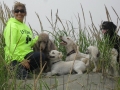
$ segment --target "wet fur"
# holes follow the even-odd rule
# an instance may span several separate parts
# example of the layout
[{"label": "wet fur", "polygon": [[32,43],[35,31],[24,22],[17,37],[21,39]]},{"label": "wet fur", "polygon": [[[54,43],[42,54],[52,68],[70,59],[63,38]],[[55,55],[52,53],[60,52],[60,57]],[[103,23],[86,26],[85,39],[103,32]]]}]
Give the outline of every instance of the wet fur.
[{"label": "wet fur", "polygon": [[49,56],[49,52],[52,50],[56,50],[57,49],[54,43],[49,39],[49,35],[46,33],[40,33],[39,37],[38,35],[38,40],[37,41],[33,47],[33,50],[36,51],[42,51],[46,56],[47,66],[46,64],[47,68],[45,71],[47,72],[51,70],[51,68]]}]

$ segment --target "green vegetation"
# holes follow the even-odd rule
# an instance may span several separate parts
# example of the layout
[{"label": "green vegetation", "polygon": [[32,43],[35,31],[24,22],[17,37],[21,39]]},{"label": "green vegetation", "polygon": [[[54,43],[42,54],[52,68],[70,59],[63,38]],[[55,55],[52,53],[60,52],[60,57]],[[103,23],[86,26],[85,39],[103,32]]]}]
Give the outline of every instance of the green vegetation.
[{"label": "green vegetation", "polygon": [[[76,18],[76,19],[78,23],[78,27],[74,27],[71,21],[66,21],[66,24],[64,24],[58,15],[58,10],[56,13],[56,17],[55,21],[53,21],[52,10],[51,12],[51,16],[50,20],[48,17],[47,19],[51,26],[52,30],[53,31],[44,30],[42,24],[41,20],[40,19],[38,14],[36,12],[36,16],[37,16],[40,23],[41,28],[41,32],[46,31],[44,32],[48,32],[54,39],[55,37],[55,43],[60,51],[62,51],[66,56],[65,48],[60,46],[59,44],[60,40],[59,41],[59,36],[64,35],[68,35],[73,37],[78,45],[79,45],[79,49],[82,53],[89,45],[97,45],[101,53],[101,55],[99,65],[99,72],[102,72],[102,68],[105,73],[106,68],[109,66],[110,57],[109,54],[109,49],[113,46],[108,47],[107,43],[106,45],[107,40],[103,40],[101,37],[101,35],[100,30],[97,30],[96,26],[95,26],[93,21],[92,18],[95,18],[91,16],[91,14],[90,12],[91,24],[93,26],[89,27],[85,26],[83,30],[81,27],[80,18],[79,13],[78,15]],[[4,39],[2,33],[4,29],[6,21],[11,17],[12,17],[12,15],[11,11],[6,4],[3,3],[3,5],[0,5],[0,28],[1,32],[0,37],[0,90],[20,90],[15,88],[19,88],[22,83],[24,83],[21,81],[17,86],[16,83],[16,78],[14,77],[14,73],[11,73],[9,70],[9,66],[6,65],[4,58],[4,48],[3,50],[4,44]],[[36,83],[38,83],[40,87],[39,86],[39,90],[42,90],[42,86],[43,86],[47,89],[45,90],[50,90],[50,88],[42,79],[42,71],[41,71],[37,78],[35,76],[34,78],[35,82],[34,85],[30,84],[25,84],[25,90],[38,90],[37,87]],[[117,85],[115,90],[119,90],[120,88],[120,78],[117,78],[116,81],[117,81]],[[107,18],[109,20],[111,20],[111,18],[106,6],[105,7]],[[57,87],[58,83],[56,78],[55,76],[55,81],[56,83],[54,87]],[[60,29],[58,25],[58,23],[62,25],[63,29]],[[85,23],[85,19],[83,7],[82,10],[84,19],[84,23]],[[112,8],[118,18],[120,18],[119,17],[114,9],[115,8]],[[37,33],[37,31],[33,30],[34,33]],[[30,28],[32,29],[32,27],[30,24]],[[40,78],[41,78],[39,81],[38,78]],[[63,60],[65,57],[64,55],[64,57]],[[10,80],[13,79],[12,81]],[[81,6],[82,8],[82,5]],[[119,32],[119,29],[118,30]]]}]

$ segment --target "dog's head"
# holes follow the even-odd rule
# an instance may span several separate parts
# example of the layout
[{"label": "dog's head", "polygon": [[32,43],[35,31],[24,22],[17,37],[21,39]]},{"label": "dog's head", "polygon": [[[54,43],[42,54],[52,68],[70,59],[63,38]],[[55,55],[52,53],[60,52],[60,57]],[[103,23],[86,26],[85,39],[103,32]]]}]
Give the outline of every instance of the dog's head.
[{"label": "dog's head", "polygon": [[49,41],[49,37],[48,34],[44,33],[41,33],[39,36],[37,41],[38,47],[40,47],[42,51],[46,48]]},{"label": "dog's head", "polygon": [[98,57],[100,56],[100,53],[97,47],[95,46],[89,46],[86,50],[86,52],[84,53],[89,54],[93,56]]},{"label": "dog's head", "polygon": [[77,50],[77,46],[74,41],[73,41],[71,37],[67,36],[60,36],[60,40],[61,40],[60,44],[66,47],[72,46],[75,51]]},{"label": "dog's head", "polygon": [[45,33],[41,33],[38,37],[38,39],[36,43],[33,47],[33,50],[36,51],[40,51],[40,50],[45,53],[48,53],[52,50],[56,50],[57,48],[53,42],[49,39],[49,35]]},{"label": "dog's head", "polygon": [[60,52],[56,50],[51,50],[49,53],[50,60],[53,61],[60,60],[63,56],[62,52]]},{"label": "dog's head", "polygon": [[105,21],[104,21],[101,26],[102,33],[104,34],[104,36],[110,35],[108,36],[112,37],[113,36],[115,32],[117,27],[113,22]]}]

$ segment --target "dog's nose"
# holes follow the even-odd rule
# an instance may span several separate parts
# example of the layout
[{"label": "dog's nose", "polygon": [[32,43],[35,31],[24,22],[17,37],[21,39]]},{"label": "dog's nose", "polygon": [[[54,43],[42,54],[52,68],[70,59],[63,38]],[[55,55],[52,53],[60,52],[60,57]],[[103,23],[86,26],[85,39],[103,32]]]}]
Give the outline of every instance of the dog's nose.
[{"label": "dog's nose", "polygon": [[41,48],[41,52],[42,51],[45,49]]},{"label": "dog's nose", "polygon": [[47,54],[47,58],[50,58],[50,56],[51,55]]}]

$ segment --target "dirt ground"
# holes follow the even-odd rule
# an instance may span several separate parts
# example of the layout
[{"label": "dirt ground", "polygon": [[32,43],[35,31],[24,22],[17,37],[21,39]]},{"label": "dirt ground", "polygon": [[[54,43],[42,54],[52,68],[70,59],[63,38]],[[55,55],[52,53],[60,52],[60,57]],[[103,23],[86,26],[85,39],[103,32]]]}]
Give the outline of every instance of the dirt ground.
[{"label": "dirt ground", "polygon": [[50,78],[46,77],[39,78],[37,82],[36,83],[38,84],[35,84],[35,79],[31,78],[32,79],[22,80],[18,80],[16,81],[16,85],[19,89],[16,90],[35,90],[34,86],[35,88],[36,86],[36,90],[115,90],[116,86],[116,84],[115,80],[109,78],[103,77],[101,73],[89,73],[91,74],[76,75],[78,74],[70,75],[56,76],[48,77]]}]

